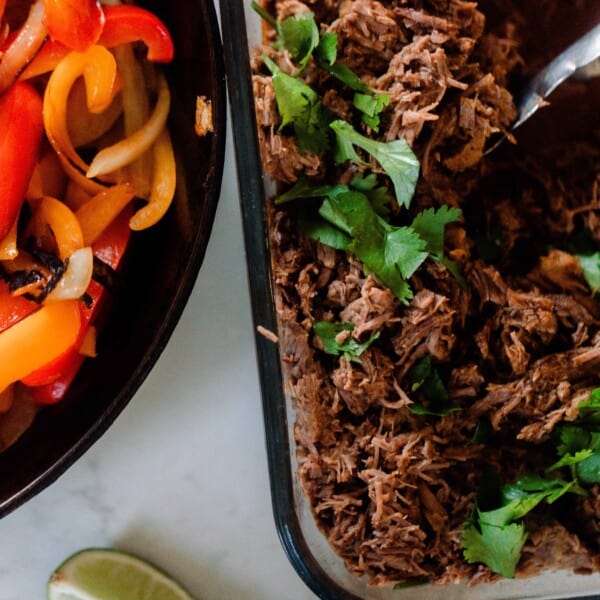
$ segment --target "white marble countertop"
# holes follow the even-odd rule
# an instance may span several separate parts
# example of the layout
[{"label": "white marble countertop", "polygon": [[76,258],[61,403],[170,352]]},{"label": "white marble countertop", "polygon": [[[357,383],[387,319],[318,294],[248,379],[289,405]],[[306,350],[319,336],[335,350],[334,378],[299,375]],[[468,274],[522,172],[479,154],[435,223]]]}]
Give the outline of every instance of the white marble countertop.
[{"label": "white marble countertop", "polygon": [[0,600],[31,600],[46,598],[46,582],[51,571],[73,552],[88,547],[116,547],[149,558],[183,583],[200,600],[307,600],[314,597],[289,565],[276,535],[271,508],[263,426],[250,311],[232,143],[228,136],[222,192],[209,246],[197,283],[181,320],[153,371],[108,432],[76,463],[51,486],[0,521]]}]

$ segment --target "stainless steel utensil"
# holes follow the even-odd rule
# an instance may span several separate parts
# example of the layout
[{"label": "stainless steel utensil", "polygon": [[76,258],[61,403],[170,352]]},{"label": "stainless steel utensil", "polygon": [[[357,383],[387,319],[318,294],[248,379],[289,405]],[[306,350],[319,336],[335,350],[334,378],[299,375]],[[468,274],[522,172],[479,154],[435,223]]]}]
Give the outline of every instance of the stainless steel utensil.
[{"label": "stainless steel utensil", "polygon": [[562,83],[568,79],[574,77],[586,80],[600,75],[600,23],[560,54],[535,77],[524,90],[518,102],[518,118],[512,129],[517,129],[539,109],[547,104],[546,98]]}]

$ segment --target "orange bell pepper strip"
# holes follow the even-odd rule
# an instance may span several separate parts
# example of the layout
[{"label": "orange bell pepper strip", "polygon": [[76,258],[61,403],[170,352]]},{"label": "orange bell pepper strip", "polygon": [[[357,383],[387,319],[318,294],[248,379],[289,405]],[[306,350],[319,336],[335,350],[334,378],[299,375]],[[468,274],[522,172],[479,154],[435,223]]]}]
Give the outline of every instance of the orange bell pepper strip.
[{"label": "orange bell pepper strip", "polygon": [[7,329],[0,333],[0,355],[9,358],[0,362],[0,390],[3,390],[11,384],[25,377],[57,357],[67,350],[76,342],[80,329],[81,320],[80,315],[79,302],[75,300],[47,303],[38,310]]},{"label": "orange bell pepper strip", "polygon": [[135,190],[131,184],[127,183],[115,185],[97,194],[80,207],[75,214],[80,225],[83,236],[83,241],[86,246],[94,244],[100,237],[102,233],[109,225],[123,210],[131,201],[135,196]]},{"label": "orange bell pepper strip", "polygon": [[[57,402],[63,397],[75,376],[84,359],[79,351],[89,330],[90,325],[94,323],[101,308],[106,298],[106,291],[102,285],[92,279],[87,291],[92,303],[88,306],[81,301],[80,305],[81,321],[81,328],[75,344],[64,354],[21,380],[23,383],[32,387],[31,393],[35,401],[41,404],[48,404]],[[93,246],[94,255],[114,269],[118,267],[125,253],[130,237],[129,221],[132,210],[126,209],[111,224],[103,233]]]},{"label": "orange bell pepper strip", "polygon": [[99,0],[44,0],[45,13],[44,22],[49,35],[52,40],[59,42],[71,50],[82,52],[97,42],[103,30],[105,19]]},{"label": "orange bell pepper strip", "polygon": [[80,325],[78,333],[71,346],[65,349],[63,353],[55,357],[34,371],[21,378],[22,383],[29,386],[40,386],[52,383],[62,374],[79,354],[79,349],[85,338],[90,322],[97,312],[97,305],[104,289],[100,284],[92,280],[87,291],[92,303],[89,306],[79,300],[78,305],[80,316]]},{"label": "orange bell pepper strip", "polygon": [[27,83],[17,82],[6,91],[0,98],[0,240],[5,238],[16,220],[20,211],[27,188],[35,167],[43,134],[42,101],[35,89]]},{"label": "orange bell pepper strip", "polygon": [[[143,42],[147,47],[147,59],[152,62],[167,63],[173,59],[174,53],[174,44],[169,32],[164,23],[155,15],[141,7],[128,5],[103,6],[105,22],[99,39],[95,43],[109,48],[128,43],[139,41]],[[32,61],[21,75],[21,79],[28,79],[53,70],[58,63],[69,51],[69,47],[57,39],[51,39],[46,41]]]}]

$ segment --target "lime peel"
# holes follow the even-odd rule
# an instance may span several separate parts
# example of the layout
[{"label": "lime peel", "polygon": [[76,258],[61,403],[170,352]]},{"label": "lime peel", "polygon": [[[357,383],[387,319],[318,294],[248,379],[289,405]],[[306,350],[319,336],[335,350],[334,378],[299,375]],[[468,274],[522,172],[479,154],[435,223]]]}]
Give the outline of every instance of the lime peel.
[{"label": "lime peel", "polygon": [[112,549],[103,549],[91,548],[74,553],[58,567],[50,577],[47,588],[48,600],[193,600],[192,596],[178,583],[163,571],[145,560],[128,553]]}]

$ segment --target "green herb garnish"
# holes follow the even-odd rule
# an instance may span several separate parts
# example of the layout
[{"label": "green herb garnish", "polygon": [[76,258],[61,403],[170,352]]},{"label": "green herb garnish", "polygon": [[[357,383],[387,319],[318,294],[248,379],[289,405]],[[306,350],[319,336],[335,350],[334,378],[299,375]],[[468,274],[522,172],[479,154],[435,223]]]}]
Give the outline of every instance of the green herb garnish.
[{"label": "green herb garnish", "polygon": [[[360,363],[360,356],[380,335],[378,331],[364,343],[359,343],[352,337],[351,333],[354,329],[354,325],[348,322],[336,323],[322,321],[314,323],[314,330],[321,340],[325,351],[329,354],[336,355],[343,355],[347,360]],[[338,341],[341,333],[348,332],[342,341]]]},{"label": "green herb garnish", "polygon": [[479,498],[471,517],[464,525],[461,539],[465,558],[469,563],[482,562],[495,572],[507,578],[513,578],[527,535],[522,519],[541,502],[553,503],[572,487],[573,482],[566,482],[558,478],[546,479],[536,475],[528,475],[518,478],[514,483],[505,485],[500,488],[500,506],[489,510],[482,510],[479,505]]},{"label": "green herb garnish", "polygon": [[411,392],[420,391],[428,402],[426,406],[416,402],[408,405],[408,409],[414,414],[436,416],[444,416],[462,409],[461,407],[450,402],[449,395],[445,386],[437,370],[433,365],[430,357],[427,355],[416,363],[409,371],[407,375],[408,379],[411,383]]},{"label": "green herb garnish", "polygon": [[[578,419],[572,423],[558,425],[553,432],[557,442],[558,460],[545,470],[543,475],[534,473],[521,476],[514,483],[501,486],[496,494],[496,506],[489,510],[482,510],[482,505],[489,504],[490,482],[484,478],[472,516],[463,526],[462,541],[465,559],[471,563],[482,562],[494,571],[506,577],[514,577],[516,566],[520,558],[522,548],[527,536],[522,519],[542,502],[551,504],[567,493],[587,495],[585,486],[600,483],[600,389],[595,389],[587,400],[580,403]],[[561,469],[570,472],[570,480],[555,476]]]},{"label": "green herb garnish", "polygon": [[600,252],[595,252],[597,253],[582,255],[576,255],[582,270],[584,278],[588,284],[593,293],[597,293],[600,289]]},{"label": "green herb garnish", "polygon": [[252,8],[277,31],[277,39],[274,45],[276,49],[280,50],[285,49],[290,53],[293,61],[298,63],[302,69],[308,62],[312,55],[313,51],[319,43],[319,31],[312,12],[308,11],[287,18],[279,22],[256,2],[252,2]]},{"label": "green herb garnish", "polygon": [[285,73],[268,57],[263,56],[264,63],[272,73],[272,78],[278,109],[281,119],[279,131],[290,124],[293,128],[299,150],[304,153],[308,151],[319,154],[327,150],[329,143],[328,127],[330,120],[329,114],[312,88],[300,80]]},{"label": "green herb garnish", "polygon": [[336,162],[341,163],[350,160],[359,164],[365,164],[355,150],[354,146],[361,148],[377,160],[392,181],[398,203],[408,208],[410,204],[415,191],[417,181],[419,176],[420,164],[407,142],[401,139],[390,142],[382,142],[370,139],[357,132],[351,125],[341,120],[335,120],[330,125],[336,135],[337,147],[335,157]]}]

